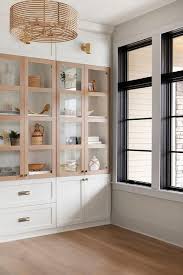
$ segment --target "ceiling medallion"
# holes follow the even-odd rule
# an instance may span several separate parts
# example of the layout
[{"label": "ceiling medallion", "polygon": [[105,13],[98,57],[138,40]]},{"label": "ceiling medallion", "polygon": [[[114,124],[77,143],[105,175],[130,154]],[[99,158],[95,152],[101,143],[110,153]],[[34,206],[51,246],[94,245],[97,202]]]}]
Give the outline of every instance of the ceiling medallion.
[{"label": "ceiling medallion", "polygon": [[22,42],[26,44],[30,44],[32,42],[49,43],[53,43],[69,41],[75,39],[78,35],[77,31],[78,25],[78,15],[77,11],[67,4],[59,2],[48,0],[28,0],[14,4],[10,9],[10,33],[14,35],[18,39]]}]

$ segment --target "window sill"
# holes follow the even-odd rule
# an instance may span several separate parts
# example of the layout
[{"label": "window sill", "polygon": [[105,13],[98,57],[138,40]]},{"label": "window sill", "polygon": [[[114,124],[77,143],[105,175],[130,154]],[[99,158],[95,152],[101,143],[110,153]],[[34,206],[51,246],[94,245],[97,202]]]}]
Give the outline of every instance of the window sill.
[{"label": "window sill", "polygon": [[142,186],[138,185],[133,185],[125,183],[118,183],[112,182],[112,190],[115,191],[123,191],[137,194],[142,195],[153,197],[159,199],[164,199],[172,201],[181,202],[183,203],[183,193],[177,191],[167,190],[156,190],[151,187]]}]

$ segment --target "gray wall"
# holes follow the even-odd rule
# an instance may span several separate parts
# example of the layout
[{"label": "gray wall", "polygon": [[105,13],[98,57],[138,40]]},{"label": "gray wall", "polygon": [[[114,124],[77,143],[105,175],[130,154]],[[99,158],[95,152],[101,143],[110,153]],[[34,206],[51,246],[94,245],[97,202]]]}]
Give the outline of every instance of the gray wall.
[{"label": "gray wall", "polygon": [[[114,95],[114,110],[113,119],[114,123],[113,140],[113,183],[112,206],[112,222],[120,226],[158,238],[183,247],[183,193],[175,193],[160,190],[160,141],[161,127],[160,123],[161,113],[161,103],[160,99],[161,85],[161,80],[160,76],[161,70],[161,64],[160,60],[161,54],[161,33],[178,28],[183,27],[183,18],[182,14],[183,8],[183,1],[177,1],[172,4],[120,25],[116,28],[113,37],[113,77],[114,81],[113,85]],[[116,176],[116,167],[117,155],[116,153],[117,135],[116,131],[117,127],[117,114],[115,105],[117,100],[116,98],[117,90],[117,47],[146,38],[152,36],[153,44],[153,67],[152,74],[153,78],[152,93],[153,110],[152,112],[153,122],[152,131],[153,135],[152,142],[152,188],[150,189],[144,187],[134,186],[128,186],[122,183],[117,183]]]}]

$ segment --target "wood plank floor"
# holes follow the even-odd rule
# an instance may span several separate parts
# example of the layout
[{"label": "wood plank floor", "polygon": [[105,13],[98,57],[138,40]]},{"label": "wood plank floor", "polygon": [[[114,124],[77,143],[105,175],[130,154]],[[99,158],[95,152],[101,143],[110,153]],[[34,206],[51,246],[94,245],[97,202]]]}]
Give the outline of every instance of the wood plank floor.
[{"label": "wood plank floor", "polygon": [[124,275],[183,275],[183,249],[172,246],[145,236],[122,229],[115,226],[110,225],[100,227],[81,230],[24,240],[2,244],[0,244],[0,275],[115,275],[119,274]]}]

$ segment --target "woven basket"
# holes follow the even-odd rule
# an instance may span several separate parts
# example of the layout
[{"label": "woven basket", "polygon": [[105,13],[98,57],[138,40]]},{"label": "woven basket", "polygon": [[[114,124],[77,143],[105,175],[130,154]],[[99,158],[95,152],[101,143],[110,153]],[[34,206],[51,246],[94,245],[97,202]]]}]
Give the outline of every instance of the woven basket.
[{"label": "woven basket", "polygon": [[29,87],[40,87],[41,85],[41,77],[38,75],[30,75],[28,81]]}]

